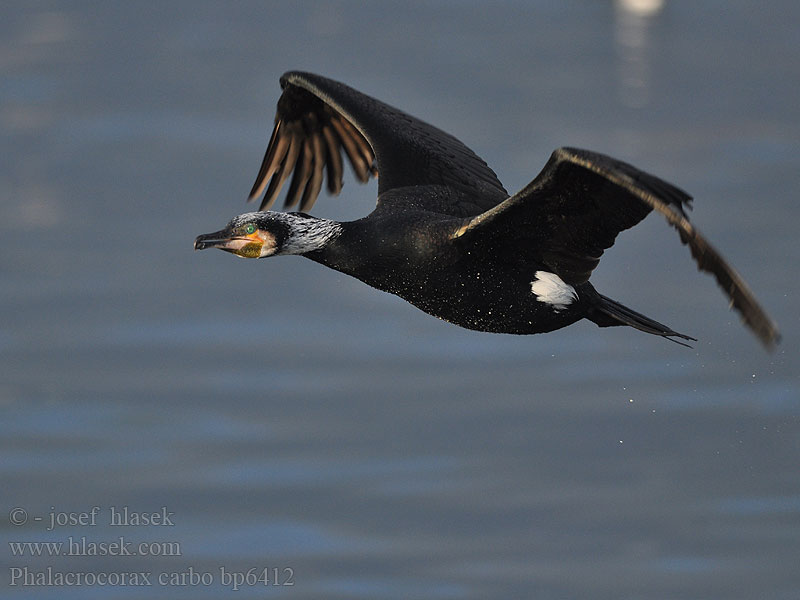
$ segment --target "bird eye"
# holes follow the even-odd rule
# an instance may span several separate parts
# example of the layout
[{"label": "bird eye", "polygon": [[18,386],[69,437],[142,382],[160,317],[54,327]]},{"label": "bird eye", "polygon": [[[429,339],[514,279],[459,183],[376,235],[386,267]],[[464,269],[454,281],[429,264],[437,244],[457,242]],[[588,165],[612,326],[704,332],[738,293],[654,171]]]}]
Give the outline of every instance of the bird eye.
[{"label": "bird eye", "polygon": [[255,232],[256,228],[254,224],[251,223],[246,225],[245,230],[247,234],[252,234]]}]

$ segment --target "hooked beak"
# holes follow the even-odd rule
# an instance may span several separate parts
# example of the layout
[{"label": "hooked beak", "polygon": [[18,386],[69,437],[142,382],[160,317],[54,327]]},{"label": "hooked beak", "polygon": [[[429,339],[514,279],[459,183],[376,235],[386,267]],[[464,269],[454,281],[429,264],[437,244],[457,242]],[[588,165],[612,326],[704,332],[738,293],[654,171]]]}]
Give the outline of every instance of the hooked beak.
[{"label": "hooked beak", "polygon": [[232,240],[232,239],[225,229],[214,233],[202,234],[197,237],[194,242],[194,250],[201,250],[209,248],[219,248],[226,249]]},{"label": "hooked beak", "polygon": [[263,240],[255,234],[248,236],[231,236],[230,231],[226,229],[215,232],[199,235],[194,242],[194,250],[200,250],[211,248],[217,248],[247,258],[256,258],[260,257],[263,244]]}]

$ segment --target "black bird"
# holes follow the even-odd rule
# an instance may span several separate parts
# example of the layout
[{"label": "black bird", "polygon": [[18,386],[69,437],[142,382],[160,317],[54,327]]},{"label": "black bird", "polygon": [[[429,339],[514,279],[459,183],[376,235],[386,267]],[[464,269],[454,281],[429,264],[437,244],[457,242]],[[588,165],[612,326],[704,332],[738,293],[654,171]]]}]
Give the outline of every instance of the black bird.
[{"label": "black bird", "polygon": [[[588,279],[605,249],[612,246],[618,233],[637,224],[654,209],[663,215],[689,247],[699,269],[712,273],[742,319],[768,349],[779,341],[778,328],[759,305],[744,281],[689,221],[684,211],[692,198],[682,190],[628,164],[597,153],[571,148],[557,148],[537,178],[511,197],[487,164],[456,138],[420,120],[338,82],[310,73],[288,72],[279,80],[284,91],[278,102],[274,130],[249,200],[254,200],[266,191],[259,211],[236,216],[221,231],[196,237],[195,250],[215,247],[249,259],[295,253],[355,277],[373,287],[397,295],[427,313],[468,329],[498,333],[531,334],[556,330],[585,318],[602,327],[625,325],[671,339],[694,340],[597,292]],[[378,176],[378,202],[372,214],[353,222],[338,222],[304,214],[315,203],[326,173],[329,193],[339,194],[343,179],[342,149],[361,183]],[[286,179],[292,174],[284,209],[299,205],[300,212],[269,211]]]}]

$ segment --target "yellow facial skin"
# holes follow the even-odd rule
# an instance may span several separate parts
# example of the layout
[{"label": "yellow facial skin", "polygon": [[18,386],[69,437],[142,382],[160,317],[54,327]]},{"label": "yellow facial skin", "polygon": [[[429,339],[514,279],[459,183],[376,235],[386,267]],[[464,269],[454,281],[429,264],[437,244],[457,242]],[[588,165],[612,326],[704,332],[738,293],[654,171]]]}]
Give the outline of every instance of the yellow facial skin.
[{"label": "yellow facial skin", "polygon": [[253,233],[242,235],[238,235],[230,240],[230,245],[226,248],[238,256],[245,258],[260,258],[273,254],[277,246],[274,235],[268,232],[256,229]]},{"label": "yellow facial skin", "polygon": [[258,230],[256,232],[234,241],[242,243],[242,246],[233,253],[244,258],[261,258],[261,248],[264,244],[264,242],[258,235]]},{"label": "yellow facial skin", "polygon": [[216,248],[232,253],[243,258],[259,258],[269,256],[275,253],[277,249],[277,240],[272,233],[254,228],[250,225],[230,232],[222,231],[216,233],[199,236],[195,242],[195,249]]}]

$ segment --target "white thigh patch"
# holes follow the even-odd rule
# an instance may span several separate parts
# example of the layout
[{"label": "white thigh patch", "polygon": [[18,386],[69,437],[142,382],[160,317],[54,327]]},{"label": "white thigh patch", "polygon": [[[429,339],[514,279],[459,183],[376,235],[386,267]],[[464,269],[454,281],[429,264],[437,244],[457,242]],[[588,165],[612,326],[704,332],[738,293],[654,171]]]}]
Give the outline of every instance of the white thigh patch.
[{"label": "white thigh patch", "polygon": [[544,271],[536,271],[535,278],[531,283],[531,290],[537,297],[538,301],[550,304],[557,311],[563,310],[570,304],[577,299],[577,294],[574,288],[566,283],[556,274]]}]

